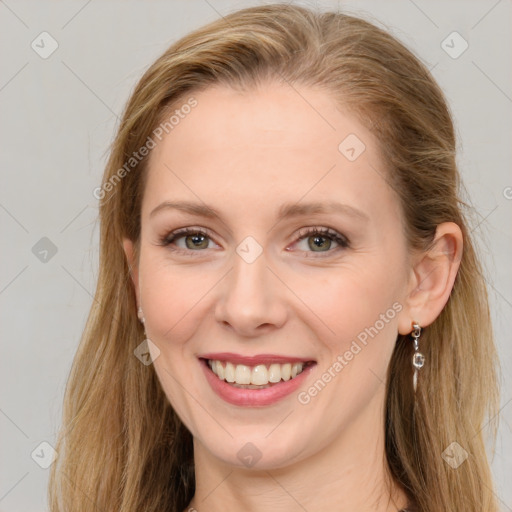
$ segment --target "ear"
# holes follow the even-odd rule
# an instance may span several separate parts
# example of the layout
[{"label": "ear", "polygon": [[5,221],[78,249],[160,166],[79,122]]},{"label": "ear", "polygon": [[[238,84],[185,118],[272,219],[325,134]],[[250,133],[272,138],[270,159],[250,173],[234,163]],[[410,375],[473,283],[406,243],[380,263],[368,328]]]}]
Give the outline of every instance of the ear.
[{"label": "ear", "polygon": [[400,334],[409,334],[412,330],[412,322],[416,320],[421,327],[425,327],[429,325],[437,318],[448,301],[460,264],[463,248],[463,238],[461,230],[458,225],[452,222],[446,222],[437,226],[435,237],[431,248],[427,251],[421,253],[415,257],[408,288],[408,292],[403,309],[400,315],[398,329]]},{"label": "ear", "polygon": [[125,238],[123,241],[123,247],[126,257],[135,291],[137,306],[141,305],[140,304],[139,297],[139,285],[138,264],[134,243],[129,239]]}]

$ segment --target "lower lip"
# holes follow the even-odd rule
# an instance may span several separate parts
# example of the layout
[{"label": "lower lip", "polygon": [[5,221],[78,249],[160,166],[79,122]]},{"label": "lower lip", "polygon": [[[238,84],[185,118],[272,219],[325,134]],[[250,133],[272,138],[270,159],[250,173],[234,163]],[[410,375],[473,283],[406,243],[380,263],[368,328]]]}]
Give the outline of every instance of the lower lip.
[{"label": "lower lip", "polygon": [[287,381],[282,381],[267,388],[261,389],[247,389],[235,387],[220,379],[211,371],[206,360],[200,360],[201,365],[205,374],[207,380],[214,391],[225,401],[233,405],[249,407],[265,406],[273,404],[296,391],[306,379],[316,363],[307,367],[296,377]]}]

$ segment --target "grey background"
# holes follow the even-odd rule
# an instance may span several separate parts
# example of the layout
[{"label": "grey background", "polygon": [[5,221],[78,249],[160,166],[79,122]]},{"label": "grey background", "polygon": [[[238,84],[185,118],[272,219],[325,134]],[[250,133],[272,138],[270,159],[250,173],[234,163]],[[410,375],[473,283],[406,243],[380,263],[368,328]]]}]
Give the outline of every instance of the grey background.
[{"label": "grey background", "polygon": [[[208,0],[178,1],[69,1],[65,2],[0,0],[0,51],[2,71],[0,81],[1,157],[0,218],[2,247],[0,270],[1,393],[0,402],[0,510],[8,512],[46,510],[46,489],[49,470],[41,468],[30,455],[35,450],[44,461],[50,448],[38,446],[43,440],[53,445],[59,425],[64,387],[91,301],[97,274],[98,246],[97,201],[91,192],[99,185],[109,146],[125,101],[143,71],[176,39],[199,26],[233,10],[262,2]],[[400,0],[383,2],[376,0],[352,2],[320,2],[321,7],[340,8],[383,23],[426,62],[448,97],[456,121],[460,148],[459,159],[461,171],[474,207],[474,230],[486,265],[493,316],[502,366],[501,425],[492,466],[503,511],[512,511],[512,351],[510,340],[512,297],[510,256],[512,247],[511,226],[512,194],[511,157],[512,107],[511,68],[511,2],[507,0],[452,1]],[[470,44],[467,50],[455,60],[445,52],[441,42],[455,30]],[[56,51],[44,60],[30,45],[45,30],[59,43]],[[39,241],[46,236],[58,251],[53,255],[47,241]],[[296,2],[314,7],[319,2]]]}]

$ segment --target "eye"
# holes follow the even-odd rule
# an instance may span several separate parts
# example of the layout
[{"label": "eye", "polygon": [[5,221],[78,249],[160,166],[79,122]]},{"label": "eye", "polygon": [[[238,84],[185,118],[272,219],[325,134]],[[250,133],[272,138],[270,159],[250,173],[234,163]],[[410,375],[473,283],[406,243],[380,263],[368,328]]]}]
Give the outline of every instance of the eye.
[{"label": "eye", "polygon": [[202,229],[198,228],[182,228],[184,229],[177,230],[167,235],[160,240],[160,245],[168,247],[174,251],[185,253],[192,251],[200,252],[201,250],[209,248],[209,243],[212,241],[208,233]]},{"label": "eye", "polygon": [[313,227],[311,228],[303,228],[299,233],[300,237],[296,244],[300,246],[302,244],[300,250],[321,253],[335,252],[336,249],[344,249],[350,246],[348,239],[343,235],[329,228],[320,227]]},{"label": "eye", "polygon": [[[299,250],[306,252],[325,253],[332,253],[339,249],[344,249],[350,246],[348,239],[343,235],[329,228],[321,227],[310,227],[299,230],[299,238],[294,245],[299,245]],[[212,248],[209,243],[214,243],[208,232],[201,228],[188,227],[177,230],[166,235],[160,239],[160,245],[167,247],[171,250],[180,253],[190,255],[194,252],[199,253],[206,249]]]}]

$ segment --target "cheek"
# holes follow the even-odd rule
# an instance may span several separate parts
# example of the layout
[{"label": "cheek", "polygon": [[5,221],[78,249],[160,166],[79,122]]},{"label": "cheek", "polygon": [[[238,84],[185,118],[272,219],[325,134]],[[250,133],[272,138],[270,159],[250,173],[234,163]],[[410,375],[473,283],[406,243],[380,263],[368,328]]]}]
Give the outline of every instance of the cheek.
[{"label": "cheek", "polygon": [[[313,311],[318,312],[323,324],[329,327],[316,331],[317,337],[323,346],[323,352],[318,373],[311,387],[305,389],[298,399],[301,404],[311,404],[312,409],[317,408],[326,419],[326,423],[337,425],[354,417],[362,411],[383,388],[390,359],[396,343],[398,314],[404,308],[400,302],[400,267],[383,269],[383,265],[378,260],[371,264],[368,257],[365,267],[344,268],[342,272],[333,271],[332,277],[319,288],[310,286],[311,292],[308,297],[308,304]],[[334,402],[339,407],[331,407]],[[327,334],[320,337],[320,332]]]},{"label": "cheek", "polygon": [[342,349],[353,340],[359,338],[363,343],[368,329],[375,326],[378,331],[393,331],[398,311],[402,308],[400,303],[401,275],[400,268],[384,264],[380,258],[365,257],[363,263],[348,264],[319,272],[299,275],[295,275],[294,288],[307,306],[317,316],[317,321],[325,334],[323,338],[334,350]]},{"label": "cheek", "polygon": [[168,262],[161,254],[153,254],[149,251],[141,259],[139,270],[140,274],[140,293],[149,336],[161,341],[169,340],[175,342],[186,341],[192,334],[205,305],[208,292],[212,289],[219,280],[217,273],[205,266],[183,265]]}]

